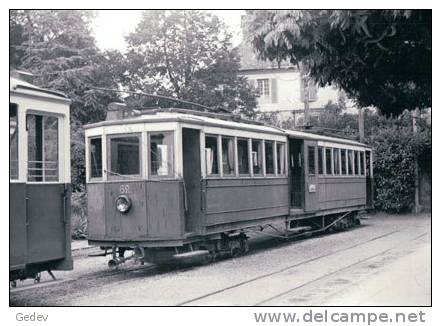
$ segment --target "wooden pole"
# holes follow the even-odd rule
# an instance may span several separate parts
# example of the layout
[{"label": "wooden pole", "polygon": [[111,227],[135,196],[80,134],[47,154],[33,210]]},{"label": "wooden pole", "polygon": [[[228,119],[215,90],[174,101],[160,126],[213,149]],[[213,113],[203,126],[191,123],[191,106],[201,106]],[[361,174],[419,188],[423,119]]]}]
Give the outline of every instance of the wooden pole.
[{"label": "wooden pole", "polygon": [[365,135],[364,126],[364,108],[360,107],[359,110],[358,118],[359,136],[359,140],[360,142],[364,142]]},{"label": "wooden pole", "polygon": [[[419,190],[419,172],[418,157],[415,157],[415,168],[414,172],[415,178],[414,184],[415,188],[414,203],[415,205],[414,210],[417,214],[421,212],[420,200],[419,195],[420,191]],[[417,119],[418,116],[419,118],[420,112],[418,108],[416,108],[412,113],[412,122],[413,132],[416,136],[418,132]]]}]

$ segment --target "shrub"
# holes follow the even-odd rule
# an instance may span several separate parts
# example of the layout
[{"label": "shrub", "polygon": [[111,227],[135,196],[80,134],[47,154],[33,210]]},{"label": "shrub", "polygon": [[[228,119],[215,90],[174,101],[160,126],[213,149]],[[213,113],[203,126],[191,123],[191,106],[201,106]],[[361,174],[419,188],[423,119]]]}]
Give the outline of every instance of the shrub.
[{"label": "shrub", "polygon": [[76,191],[72,192],[71,201],[71,234],[73,239],[85,239],[87,236],[87,194],[83,189],[80,191]]}]

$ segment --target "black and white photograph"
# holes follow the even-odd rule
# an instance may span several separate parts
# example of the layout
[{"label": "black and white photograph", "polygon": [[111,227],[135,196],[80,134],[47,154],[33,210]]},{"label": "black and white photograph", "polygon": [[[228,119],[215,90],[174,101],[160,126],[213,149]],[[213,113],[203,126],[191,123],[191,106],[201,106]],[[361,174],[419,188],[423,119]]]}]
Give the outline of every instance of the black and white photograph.
[{"label": "black and white photograph", "polygon": [[[24,307],[208,307],[415,307],[405,313],[389,313],[387,322],[403,325],[426,322],[422,307],[432,307],[432,9],[147,9],[125,10],[56,9],[9,9],[9,308],[14,310],[14,321],[42,321],[24,313]],[[311,315],[278,315],[267,309],[248,314],[248,323],[308,322],[343,323],[327,315],[321,321],[312,308]],[[377,316],[349,316],[349,324],[366,325],[384,322],[379,311]]]}]

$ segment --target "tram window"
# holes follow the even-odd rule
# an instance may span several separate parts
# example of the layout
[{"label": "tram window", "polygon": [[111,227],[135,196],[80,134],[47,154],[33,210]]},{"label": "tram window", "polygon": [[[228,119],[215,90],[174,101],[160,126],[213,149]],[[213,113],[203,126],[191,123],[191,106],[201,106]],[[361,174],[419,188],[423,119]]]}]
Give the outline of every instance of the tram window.
[{"label": "tram window", "polygon": [[222,158],[223,174],[226,175],[234,175],[235,173],[235,164],[234,143],[234,138],[228,137],[222,137]]},{"label": "tram window", "polygon": [[90,178],[102,178],[102,139],[101,137],[97,137],[95,138],[91,138],[90,141],[89,146],[90,156],[89,154],[90,160]]},{"label": "tram window", "polygon": [[353,150],[348,150],[348,175],[353,175],[354,170],[353,167],[354,158],[354,154]]},{"label": "tram window", "polygon": [[340,175],[340,160],[339,149],[335,148],[333,150],[334,171],[334,175]]},{"label": "tram window", "polygon": [[119,176],[117,175],[140,175],[140,136],[112,136],[110,139],[110,169],[108,172],[108,178],[114,178]]},{"label": "tram window", "polygon": [[347,175],[347,162],[346,150],[344,149],[342,149],[340,150],[341,154],[341,165],[342,175]]},{"label": "tram window", "polygon": [[315,175],[315,147],[311,146],[308,146],[308,158],[307,156],[308,164],[308,174],[313,175]]},{"label": "tram window", "polygon": [[324,171],[323,166],[324,166],[323,153],[323,147],[318,146],[318,174],[321,175],[322,175]]},{"label": "tram window", "polygon": [[17,109],[17,105],[13,103],[10,103],[9,113],[10,125],[10,141],[9,146],[10,154],[9,152],[10,164],[10,179],[14,180],[18,179],[18,122]]},{"label": "tram window", "polygon": [[332,165],[331,152],[331,148],[326,148],[325,151],[326,169],[326,174],[331,175],[332,173],[332,168],[331,163]]},{"label": "tram window", "polygon": [[218,155],[217,136],[208,136],[208,134],[205,138],[205,147],[206,163],[207,175],[215,175],[219,174],[218,161]]},{"label": "tram window", "polygon": [[277,143],[277,171],[278,175],[284,175],[285,173],[285,144],[281,143]]},{"label": "tram window", "polygon": [[248,140],[246,139],[238,139],[237,142],[238,158],[239,174],[249,174],[249,166],[248,145]]},{"label": "tram window", "polygon": [[364,156],[364,152],[360,152],[360,169],[361,175],[365,175],[365,165]]},{"label": "tram window", "polygon": [[253,173],[256,175],[263,174],[263,142],[260,140],[252,140],[252,159]]},{"label": "tram window", "polygon": [[265,141],[265,160],[266,170],[266,174],[273,174],[275,173],[274,164],[274,143],[271,141]]},{"label": "tram window", "polygon": [[150,162],[150,174],[155,177],[168,177],[170,178],[174,176],[174,132],[161,132],[159,133],[150,133],[149,136],[150,152],[149,156]]},{"label": "tram window", "polygon": [[370,177],[371,175],[371,153],[370,151],[366,151],[366,177]]},{"label": "tram window", "polygon": [[34,114],[28,114],[27,117],[28,145],[28,181],[42,182],[47,181],[58,181],[58,162],[59,158],[58,151],[58,118],[53,116],[46,116]]},{"label": "tram window", "polygon": [[355,175],[359,175],[359,151],[355,151],[354,154],[355,154],[354,161],[354,171]]}]

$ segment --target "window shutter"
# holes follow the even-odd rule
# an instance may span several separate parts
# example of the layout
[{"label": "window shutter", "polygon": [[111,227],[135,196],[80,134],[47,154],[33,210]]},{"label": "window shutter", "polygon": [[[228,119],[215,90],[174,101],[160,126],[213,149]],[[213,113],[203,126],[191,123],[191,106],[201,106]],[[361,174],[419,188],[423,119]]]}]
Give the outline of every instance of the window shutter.
[{"label": "window shutter", "polygon": [[277,79],[273,78],[272,80],[271,78],[271,99],[272,103],[276,103],[278,102],[278,98]]}]

